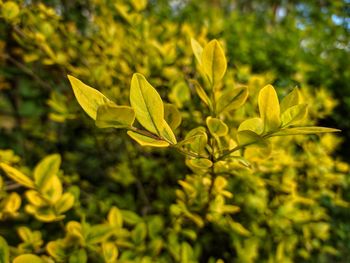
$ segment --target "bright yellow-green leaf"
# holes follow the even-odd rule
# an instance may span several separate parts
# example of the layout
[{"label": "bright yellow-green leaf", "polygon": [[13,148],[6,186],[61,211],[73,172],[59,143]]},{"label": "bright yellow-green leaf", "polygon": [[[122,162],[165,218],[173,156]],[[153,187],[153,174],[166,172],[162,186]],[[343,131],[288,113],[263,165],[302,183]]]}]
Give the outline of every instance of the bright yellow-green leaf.
[{"label": "bright yellow-green leaf", "polygon": [[4,163],[0,163],[0,166],[5,172],[9,177],[18,183],[24,186],[31,188],[35,188],[35,185],[33,181],[28,177],[16,169]]},{"label": "bright yellow-green leaf", "polygon": [[254,132],[259,135],[263,133],[264,129],[264,125],[262,119],[257,117],[255,118],[248,119],[242,122],[239,126],[238,131],[240,131],[249,130]]},{"label": "bright yellow-green leaf", "polygon": [[51,207],[45,206],[47,207],[36,207],[32,205],[26,205],[25,207],[25,211],[29,214],[33,215],[37,220],[44,222],[50,222],[62,220],[64,217],[64,215],[60,216],[57,216],[55,212],[53,211]]},{"label": "bright yellow-green leaf", "polygon": [[164,116],[165,120],[169,125],[172,130],[176,129],[181,123],[182,119],[181,114],[177,108],[172,104],[170,104],[166,103],[165,105],[164,103]]},{"label": "bright yellow-green leaf", "polygon": [[290,107],[282,113],[281,118],[282,123],[282,127],[286,127],[288,126],[297,124],[305,118],[307,114],[307,104],[299,104]]},{"label": "bright yellow-green leaf", "polygon": [[201,85],[195,80],[191,80],[190,82],[192,83],[195,88],[196,92],[200,98],[209,108],[210,109],[212,109],[212,104],[210,99]]},{"label": "bright yellow-green leaf", "polygon": [[135,119],[135,113],[133,109],[133,108],[126,106],[120,106],[116,105],[113,103],[110,103],[99,106],[97,110],[96,119],[95,123],[97,127],[102,128],[123,128],[130,127],[133,123]]},{"label": "bright yellow-green leaf", "polygon": [[237,222],[231,221],[229,223],[232,230],[237,233],[243,236],[249,236],[251,235],[250,231],[246,229],[243,225]]},{"label": "bright yellow-green leaf", "polygon": [[294,135],[311,134],[326,133],[334,132],[338,132],[342,131],[338,129],[323,127],[319,127],[315,126],[313,127],[299,127],[282,129],[272,134],[272,136],[279,136]]},{"label": "bright yellow-green leaf", "polygon": [[190,159],[189,161],[190,165],[194,166],[196,168],[201,169],[205,169],[209,168],[213,165],[212,161],[211,161],[208,159],[203,158],[200,158],[196,159]]},{"label": "bright yellow-green leaf", "polygon": [[180,82],[174,86],[171,91],[168,97],[171,101],[171,102],[175,103],[178,108],[182,108],[186,102],[190,100],[191,94],[190,95],[190,90],[187,84],[183,82]]},{"label": "bright yellow-green leaf", "polygon": [[206,120],[206,123],[209,130],[212,135],[215,136],[219,137],[227,135],[228,131],[228,127],[222,120],[208,116]]},{"label": "bright yellow-green leaf", "polygon": [[38,191],[34,190],[27,190],[25,194],[27,199],[32,205],[40,207],[49,205],[48,204],[48,200],[47,202],[46,200]]},{"label": "bright yellow-green leaf", "polygon": [[104,259],[106,263],[110,263],[115,262],[118,256],[118,250],[116,246],[113,242],[106,242],[102,244],[102,247]]},{"label": "bright yellow-green leaf", "polygon": [[112,207],[109,212],[108,215],[108,221],[110,225],[116,227],[121,228],[123,224],[123,220],[122,215],[120,211],[117,207]]},{"label": "bright yellow-green leaf", "polygon": [[98,224],[100,225],[95,225],[89,228],[88,232],[86,236],[86,242],[88,242],[90,244],[94,244],[102,242],[107,240],[109,236],[113,234],[113,229],[110,225],[104,224]]},{"label": "bright yellow-green leaf", "polygon": [[120,210],[122,217],[125,222],[126,223],[130,225],[134,225],[138,223],[142,222],[142,218],[135,213],[135,212],[128,210]]},{"label": "bright yellow-green leaf", "polygon": [[9,260],[9,248],[7,243],[5,239],[1,236],[0,237],[0,263],[7,263],[11,262]]},{"label": "bright yellow-green leaf", "polygon": [[15,2],[11,1],[8,1],[4,3],[3,4],[1,7],[1,12],[4,19],[10,21],[14,19],[18,16],[19,12],[20,11],[18,6]]},{"label": "bright yellow-green leaf", "polygon": [[191,44],[192,50],[195,56],[195,57],[200,65],[201,65],[202,61],[202,55],[203,49],[202,47],[195,39],[191,38]]},{"label": "bright yellow-green leaf", "polygon": [[11,214],[14,213],[20,208],[21,204],[21,199],[20,195],[15,192],[13,192],[8,196],[7,196],[4,203],[3,204],[3,208],[2,208],[4,212],[11,213]]},{"label": "bright yellow-green leaf", "polygon": [[177,142],[177,140],[171,128],[168,123],[164,120],[163,121],[163,127],[164,127],[160,134],[160,137],[165,140],[170,144],[176,144]]},{"label": "bright yellow-green leaf", "polygon": [[239,145],[243,145],[258,144],[264,145],[265,144],[265,140],[260,136],[254,132],[250,130],[244,130],[242,131],[238,131],[237,134],[237,138]]},{"label": "bright yellow-green leaf", "polygon": [[147,5],[147,0],[132,0],[131,2],[134,7],[136,10],[137,11],[141,11],[145,9]]},{"label": "bright yellow-green leaf", "polygon": [[51,201],[49,202],[55,203],[61,198],[63,189],[62,188],[62,184],[58,176],[55,175],[50,178],[50,179],[40,191],[43,196],[47,199]]},{"label": "bright yellow-green leaf", "polygon": [[131,84],[130,95],[130,101],[131,105],[135,111],[136,118],[141,125],[149,131],[160,136],[161,132],[164,128],[164,109],[162,99],[158,93],[145,78],[142,74],[135,73],[132,78]]},{"label": "bright yellow-green leaf", "polygon": [[39,257],[33,254],[24,254],[17,257],[13,260],[13,263],[44,263],[44,261]]},{"label": "bright yellow-green leaf", "polygon": [[198,127],[194,129],[187,133],[185,139],[191,139],[190,148],[192,150],[196,153],[199,154],[203,153],[206,146],[207,145],[208,137],[206,133],[206,129],[203,127]]},{"label": "bright yellow-green leaf", "polygon": [[217,84],[223,77],[226,71],[227,67],[227,63],[225,55],[223,50],[221,46],[217,40],[212,40],[204,47],[201,60],[202,62],[202,67],[204,72],[207,76],[209,80],[212,84]]},{"label": "bright yellow-green leaf", "polygon": [[74,196],[70,193],[64,193],[60,199],[56,202],[55,207],[57,213],[60,214],[65,212],[72,208],[72,207],[74,204],[74,200],[75,200]]},{"label": "bright yellow-green leaf", "polygon": [[280,104],[281,112],[282,113],[287,110],[287,109],[291,107],[299,104],[299,101],[300,97],[299,92],[297,88],[294,88],[288,95],[283,98]]},{"label": "bright yellow-green leaf", "polygon": [[86,249],[78,249],[80,250],[75,250],[74,252],[70,254],[69,259],[69,263],[87,263],[87,254],[85,250]]},{"label": "bright yellow-green leaf", "polygon": [[236,88],[230,89],[225,90],[218,100],[216,105],[217,105],[216,109],[217,113],[221,113],[225,111],[227,112],[233,110],[237,109],[243,105],[246,101],[248,97],[248,88],[246,87],[240,87]]},{"label": "bright yellow-green leaf", "polygon": [[20,227],[17,229],[18,236],[19,235],[22,240],[22,241],[29,242],[30,242],[31,239],[33,234],[32,235],[32,231],[27,227],[24,226]]},{"label": "bright yellow-green leaf", "polygon": [[277,94],[275,90],[272,85],[268,85],[266,86],[260,90],[258,98],[258,102],[259,106],[260,116],[264,123],[264,131],[266,132],[275,130],[279,128],[281,124],[280,117],[280,108],[278,99]]},{"label": "bright yellow-green leaf", "polygon": [[162,147],[168,147],[169,145],[169,143],[163,140],[152,138],[132,131],[128,131],[127,133],[128,135],[142,146]]},{"label": "bright yellow-green leaf", "polygon": [[76,78],[72,76],[68,75],[68,78],[70,82],[73,89],[73,91],[78,102],[83,109],[92,119],[96,120],[96,116],[98,107],[107,103],[112,103],[111,101],[100,92],[97,90],[83,83],[83,82]]},{"label": "bright yellow-green leaf", "polygon": [[58,154],[53,154],[46,157],[39,162],[36,166],[34,170],[34,178],[36,185],[40,188],[44,187],[47,182],[52,178],[50,177],[57,175],[61,162],[61,156]]}]

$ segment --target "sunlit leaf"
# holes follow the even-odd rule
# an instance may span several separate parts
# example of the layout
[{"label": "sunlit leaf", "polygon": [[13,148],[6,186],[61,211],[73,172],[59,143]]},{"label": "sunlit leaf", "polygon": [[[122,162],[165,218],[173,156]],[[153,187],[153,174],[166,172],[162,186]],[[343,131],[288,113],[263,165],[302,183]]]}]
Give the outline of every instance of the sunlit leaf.
[{"label": "sunlit leaf", "polygon": [[307,114],[307,108],[308,110],[307,104],[299,104],[290,107],[282,113],[281,118],[282,123],[282,127],[284,127],[297,124],[305,118]]},{"label": "sunlit leaf", "polygon": [[9,257],[9,248],[7,243],[5,239],[1,236],[0,237],[0,263],[8,263],[10,262]]},{"label": "sunlit leaf", "polygon": [[312,127],[302,127],[288,128],[282,129],[272,134],[272,136],[280,136],[295,135],[310,134],[327,133],[334,132],[338,132],[342,131],[338,129],[323,127],[319,127],[316,126]]},{"label": "sunlit leaf", "polygon": [[135,113],[133,109],[133,108],[126,106],[119,106],[113,103],[110,103],[99,106],[97,110],[96,119],[95,123],[97,127],[102,128],[124,128],[132,126],[133,123],[135,119]]},{"label": "sunlit leaf", "polygon": [[238,131],[240,131],[249,130],[254,132],[259,135],[263,133],[264,129],[264,124],[261,118],[256,118],[258,117],[254,118],[248,119],[242,122],[239,126]]},{"label": "sunlit leaf", "polygon": [[282,113],[287,110],[287,109],[291,107],[299,104],[300,97],[299,92],[297,88],[294,88],[289,94],[282,99],[280,104],[281,112]]},{"label": "sunlit leaf", "polygon": [[228,127],[222,120],[208,116],[206,120],[206,123],[209,130],[212,135],[215,136],[219,137],[227,135],[228,131]]},{"label": "sunlit leaf", "polygon": [[212,84],[217,84],[223,77],[226,71],[227,65],[227,63],[225,55],[223,50],[221,46],[217,40],[212,40],[205,46],[203,50],[201,59],[202,63],[202,67],[209,80]]},{"label": "sunlit leaf", "polygon": [[18,183],[24,186],[31,188],[35,188],[35,185],[33,181],[28,177],[21,172],[14,168],[4,163],[0,163],[0,166],[9,177]]},{"label": "sunlit leaf", "polygon": [[246,101],[248,97],[248,88],[246,87],[237,87],[239,88],[226,89],[220,97],[217,102],[217,113],[221,113],[226,111],[226,112],[237,109],[243,105]]},{"label": "sunlit leaf", "polygon": [[44,263],[44,261],[39,257],[33,254],[24,254],[17,257],[13,260],[13,263]]},{"label": "sunlit leaf", "polygon": [[281,124],[280,117],[280,108],[278,99],[277,94],[275,90],[272,85],[268,85],[266,86],[260,90],[258,98],[258,102],[260,114],[260,116],[264,123],[264,131],[266,132],[278,129],[279,128]]},{"label": "sunlit leaf", "polygon": [[177,108],[174,105],[166,103],[165,105],[164,103],[164,116],[165,120],[169,125],[172,130],[175,130],[181,123],[182,119],[181,114]]},{"label": "sunlit leaf", "polygon": [[168,147],[169,145],[169,143],[163,140],[158,139],[146,136],[132,131],[128,131],[127,133],[128,135],[142,146],[162,147]]},{"label": "sunlit leaf", "polygon": [[57,175],[59,168],[61,164],[61,156],[58,154],[53,154],[48,156],[47,156],[39,162],[36,166],[34,170],[34,178],[36,185],[40,188],[44,187],[45,185],[52,177],[53,176]]},{"label": "sunlit leaf", "polygon": [[203,49],[202,47],[195,39],[191,38],[191,44],[192,50],[198,63],[201,65],[202,61],[202,55]]},{"label": "sunlit leaf", "polygon": [[73,91],[78,102],[83,109],[92,119],[96,120],[96,116],[98,107],[104,104],[108,103],[112,103],[111,101],[100,92],[97,90],[92,88],[73,76],[68,75],[68,78],[70,82],[73,89]]}]

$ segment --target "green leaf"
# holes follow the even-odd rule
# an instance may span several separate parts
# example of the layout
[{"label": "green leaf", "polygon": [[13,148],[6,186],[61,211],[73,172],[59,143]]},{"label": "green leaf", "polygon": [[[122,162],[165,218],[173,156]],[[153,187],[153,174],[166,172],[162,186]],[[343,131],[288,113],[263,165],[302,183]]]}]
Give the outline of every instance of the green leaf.
[{"label": "green leaf", "polygon": [[197,158],[195,159],[191,159],[189,160],[189,164],[195,167],[195,168],[202,169],[207,169],[211,167],[212,167],[213,163],[209,159],[201,158]]},{"label": "green leaf", "polygon": [[39,257],[35,255],[31,254],[24,254],[17,257],[13,260],[13,263],[44,263],[44,261]]},{"label": "green leaf", "polygon": [[147,235],[147,227],[145,223],[143,222],[139,222],[133,230],[131,234],[132,239],[135,244],[139,244],[144,241]]},{"label": "green leaf", "polygon": [[153,133],[157,135],[161,135],[161,132],[164,128],[164,109],[162,99],[158,93],[145,78],[142,74],[135,73],[132,78],[131,84],[130,95],[130,101],[131,105],[135,111],[136,117],[138,121],[144,128]]},{"label": "green leaf", "polygon": [[97,127],[102,128],[126,128],[132,126],[132,125],[135,120],[135,113],[133,109],[133,108],[126,106],[120,106],[116,105],[113,103],[107,103],[109,104],[105,104],[98,107],[97,112],[96,119],[95,123]]},{"label": "green leaf", "polygon": [[129,210],[120,210],[123,219],[127,224],[131,225],[135,225],[141,222],[142,222],[142,218],[135,213]]},{"label": "green leaf", "polygon": [[100,225],[95,225],[91,227],[88,229],[88,233],[86,235],[86,242],[90,244],[94,244],[102,242],[108,239],[109,236],[113,234],[113,227],[109,226],[111,225],[102,224],[98,224]]},{"label": "green leaf", "polygon": [[221,137],[227,135],[228,131],[228,127],[222,120],[215,118],[209,116],[208,118],[207,116],[206,123],[208,128],[210,132],[213,136]]},{"label": "green leaf", "polygon": [[258,98],[258,102],[260,114],[260,116],[264,123],[264,131],[266,132],[275,130],[279,128],[281,124],[280,117],[280,108],[278,99],[277,94],[275,90],[272,85],[268,85],[266,86],[260,90]]},{"label": "green leaf", "polygon": [[246,101],[248,97],[248,88],[246,87],[237,87],[239,88],[229,89],[225,90],[218,100],[216,106],[217,104],[217,108],[216,110],[218,114],[223,112],[226,111],[226,112],[237,109],[243,105]]},{"label": "green leaf", "polygon": [[163,126],[165,128],[161,131],[160,136],[161,138],[166,140],[169,144],[176,144],[177,142],[177,140],[171,128],[168,123],[164,120],[163,121]]},{"label": "green leaf", "polygon": [[191,44],[192,50],[195,56],[195,57],[200,65],[201,65],[202,61],[201,62],[202,58],[203,47],[202,49],[202,47],[195,39],[191,38]]},{"label": "green leaf", "polygon": [[206,133],[206,129],[203,127],[198,127],[194,129],[187,133],[185,139],[189,139],[193,142],[190,143],[190,149],[194,151],[195,153],[200,154],[203,152],[207,144],[208,138],[207,134]]},{"label": "green leaf", "polygon": [[195,88],[195,90],[197,94],[200,98],[209,108],[210,109],[212,109],[212,104],[210,99],[201,85],[195,80],[190,80],[190,84],[191,82]]},{"label": "green leaf", "polygon": [[279,136],[296,135],[311,134],[326,133],[335,132],[339,132],[342,130],[332,128],[322,127],[312,126],[314,127],[299,127],[282,129],[272,134],[271,136]]},{"label": "green leaf", "polygon": [[7,243],[5,239],[1,236],[0,237],[0,263],[7,263],[11,262],[9,260],[9,248]]},{"label": "green leaf", "polygon": [[287,109],[291,107],[299,104],[299,101],[300,97],[299,92],[297,88],[294,88],[288,95],[283,98],[280,104],[281,111],[282,113],[287,110]]},{"label": "green leaf", "polygon": [[227,63],[225,55],[223,50],[221,46],[217,40],[211,40],[204,48],[202,54],[202,59],[201,57],[203,71],[207,76],[211,84],[217,84],[223,77],[226,71],[227,67]]},{"label": "green leaf", "polygon": [[292,106],[283,112],[281,118],[282,123],[282,127],[286,127],[291,125],[295,125],[296,124],[305,118],[307,114],[307,108],[308,110],[307,104],[300,104]]},{"label": "green leaf", "polygon": [[96,116],[98,107],[109,102],[112,103],[110,100],[97,90],[92,88],[73,76],[68,75],[68,78],[70,82],[73,89],[73,91],[78,102],[83,109],[92,119],[96,120]]},{"label": "green leaf", "polygon": [[172,130],[175,130],[181,123],[182,119],[181,114],[177,108],[173,104],[169,104],[167,103],[165,104],[164,105],[164,116],[165,120],[169,125]]},{"label": "green leaf", "polygon": [[87,254],[85,250],[83,249],[78,249],[80,250],[76,250],[70,255],[69,259],[69,263],[86,263],[87,261]]},{"label": "green leaf", "polygon": [[19,14],[20,10],[18,6],[15,2],[11,1],[8,1],[4,3],[3,4],[1,7],[1,13],[4,19],[10,21],[16,18]]},{"label": "green leaf", "polygon": [[61,164],[61,156],[58,154],[53,154],[48,156],[47,156],[39,162],[36,166],[34,170],[34,179],[36,184],[39,188],[45,187],[45,186],[50,180],[53,176],[57,175],[59,168]]},{"label": "green leaf", "polygon": [[163,140],[157,139],[143,135],[140,134],[132,131],[128,131],[127,133],[128,135],[142,146],[162,147],[168,147],[169,145],[169,143]]},{"label": "green leaf", "polygon": [[255,118],[248,119],[242,122],[239,126],[238,131],[240,131],[249,130],[254,132],[259,135],[263,133],[264,129],[264,125],[262,119],[257,117]]},{"label": "green leaf", "polygon": [[0,163],[0,166],[5,172],[9,177],[18,183],[29,188],[35,188],[35,185],[33,181],[28,177],[16,169],[4,163]]}]

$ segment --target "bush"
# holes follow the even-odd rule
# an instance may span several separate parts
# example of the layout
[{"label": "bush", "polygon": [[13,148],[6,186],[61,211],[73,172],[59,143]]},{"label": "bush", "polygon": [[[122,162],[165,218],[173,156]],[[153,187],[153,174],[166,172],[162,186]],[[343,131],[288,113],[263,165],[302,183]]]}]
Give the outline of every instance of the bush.
[{"label": "bush", "polygon": [[[332,155],[341,141],[333,132],[338,130],[316,126],[318,120],[329,115],[337,103],[325,89],[313,89],[300,78],[301,88],[276,90],[269,84],[276,81],[275,73],[253,74],[247,66],[228,67],[223,47],[217,40],[207,41],[205,27],[198,33],[191,24],[184,23],[180,28],[175,21],[158,21],[154,16],[147,16],[145,1],[121,1],[114,5],[110,2],[93,1],[88,9],[93,15],[81,25],[43,4],[15,3],[11,1],[2,4],[3,27],[2,62],[5,74],[0,86],[4,91],[0,99],[0,104],[8,113],[3,115],[0,160],[2,171],[0,179],[0,262],[74,262],[313,262],[346,261],[347,224],[333,215],[346,215],[348,206],[343,193],[348,186],[348,165]],[[66,72],[71,74],[68,78],[73,89],[69,88]],[[99,89],[90,88],[79,79]],[[78,107],[74,95],[86,115]],[[91,117],[99,129],[95,129]]]}]

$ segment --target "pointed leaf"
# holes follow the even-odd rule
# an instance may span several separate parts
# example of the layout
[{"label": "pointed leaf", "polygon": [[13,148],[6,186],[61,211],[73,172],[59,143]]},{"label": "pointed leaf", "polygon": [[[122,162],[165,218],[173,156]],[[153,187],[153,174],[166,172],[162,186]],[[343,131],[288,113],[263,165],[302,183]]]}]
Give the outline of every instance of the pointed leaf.
[{"label": "pointed leaf", "polygon": [[280,108],[278,99],[277,94],[275,90],[272,85],[268,85],[266,86],[260,90],[258,98],[258,102],[259,106],[260,116],[264,123],[264,131],[266,132],[275,130],[279,128],[281,123],[280,118]]},{"label": "pointed leaf", "polygon": [[209,108],[210,109],[212,109],[212,104],[210,99],[201,85],[195,80],[191,80],[190,82],[195,88],[195,90],[197,94],[200,98]]},{"label": "pointed leaf", "polygon": [[140,134],[132,131],[128,131],[127,133],[128,135],[142,146],[162,147],[168,147],[169,145],[169,143],[163,140],[157,139],[143,135]]},{"label": "pointed leaf", "polygon": [[11,262],[9,260],[9,248],[7,243],[5,239],[1,236],[0,237],[0,263],[7,263]]},{"label": "pointed leaf", "polygon": [[195,39],[191,38],[191,44],[192,50],[195,56],[195,57],[200,65],[201,65],[202,61],[201,62],[202,58],[203,47],[202,49],[202,47]]},{"label": "pointed leaf", "polygon": [[112,207],[109,212],[108,215],[108,221],[110,225],[116,227],[121,228],[123,225],[123,220],[122,215],[120,211],[117,207]]},{"label": "pointed leaf", "polygon": [[113,242],[104,242],[102,245],[102,247],[104,259],[106,263],[110,263],[115,262],[118,256],[118,250],[116,246]]},{"label": "pointed leaf", "polygon": [[123,128],[130,127],[133,123],[135,119],[135,113],[133,109],[133,108],[126,106],[119,106],[113,103],[107,103],[109,104],[105,104],[98,107],[97,112],[96,119],[95,123],[97,127],[102,128]]},{"label": "pointed leaf", "polygon": [[181,114],[177,108],[173,104],[169,104],[167,103],[165,104],[164,105],[164,116],[165,120],[169,125],[171,129],[175,130],[181,123],[182,119]]},{"label": "pointed leaf", "polygon": [[280,136],[295,135],[312,134],[325,133],[334,132],[338,132],[342,131],[338,129],[323,127],[319,127],[315,126],[313,127],[299,127],[282,129],[272,134],[271,136]]},{"label": "pointed leaf", "polygon": [[245,130],[237,132],[237,138],[239,145],[245,145],[256,144],[265,145],[266,143],[266,141],[260,136],[254,132],[249,130]]},{"label": "pointed leaf", "polygon": [[164,109],[162,99],[158,93],[145,78],[142,74],[135,73],[132,78],[131,84],[130,95],[130,101],[131,105],[135,111],[136,118],[141,125],[149,131],[155,134],[160,135],[162,130],[164,129]]},{"label": "pointed leaf", "polygon": [[111,101],[100,92],[97,90],[92,88],[73,76],[68,75],[68,78],[70,82],[73,89],[73,91],[78,102],[83,109],[92,119],[96,120],[96,116],[98,107]]},{"label": "pointed leaf", "polygon": [[59,168],[61,164],[61,156],[58,154],[54,154],[47,156],[39,162],[36,166],[34,170],[34,178],[36,185],[40,188],[42,188],[51,178],[53,176],[57,175]]},{"label": "pointed leaf", "polygon": [[295,125],[296,124],[305,118],[307,114],[307,104],[298,104],[300,105],[295,105],[291,107],[284,111],[281,117],[282,125],[282,127],[286,127],[291,125]]},{"label": "pointed leaf", "polygon": [[283,98],[280,105],[281,110],[281,114],[289,108],[298,104],[299,104],[300,95],[299,94],[298,88],[294,88],[288,95]]},{"label": "pointed leaf", "polygon": [[217,113],[221,113],[225,111],[227,112],[233,110],[237,109],[243,105],[246,101],[248,97],[248,88],[246,87],[239,87],[237,88],[229,89],[225,90],[219,99],[218,98],[217,107]]},{"label": "pointed leaf", "polygon": [[75,200],[74,196],[70,193],[64,193],[60,199],[56,202],[55,207],[56,210],[58,214],[61,214],[71,209],[74,204],[74,200]]},{"label": "pointed leaf", "polygon": [[165,120],[163,120],[163,129],[160,133],[160,137],[166,141],[170,144],[176,144],[177,142],[177,140],[171,128]]},{"label": "pointed leaf", "polygon": [[204,47],[201,60],[202,62],[202,67],[205,73],[208,77],[210,82],[213,84],[217,84],[223,77],[226,71],[227,67],[227,63],[225,55],[223,50],[221,46],[217,40],[212,40]]},{"label": "pointed leaf", "polygon": [[22,173],[18,170],[4,163],[0,163],[0,166],[5,172],[9,177],[18,183],[29,188],[35,188],[35,185],[33,181],[28,177]]}]

